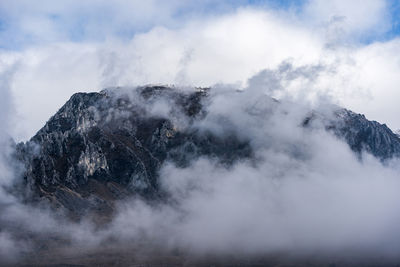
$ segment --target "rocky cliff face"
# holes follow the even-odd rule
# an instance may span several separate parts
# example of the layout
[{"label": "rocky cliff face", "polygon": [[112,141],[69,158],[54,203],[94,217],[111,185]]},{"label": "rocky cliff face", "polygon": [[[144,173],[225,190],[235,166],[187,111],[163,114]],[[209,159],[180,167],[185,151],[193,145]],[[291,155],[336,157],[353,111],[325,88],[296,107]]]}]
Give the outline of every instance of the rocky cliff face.
[{"label": "rocky cliff face", "polygon": [[203,155],[211,156],[223,164],[228,164],[242,157],[250,157],[251,150],[247,142],[239,140],[235,135],[222,138],[207,132],[199,133],[190,127],[180,130],[166,114],[155,113],[145,109],[156,101],[165,100],[173,107],[171,111],[186,119],[187,124],[203,116],[201,100],[207,96],[206,90],[202,89],[189,93],[180,93],[173,89],[165,87],[143,87],[127,93],[115,89],[98,93],[75,93],[71,98],[28,143],[17,145],[18,157],[26,164],[25,181],[35,190],[34,194],[47,199],[54,205],[64,207],[79,216],[89,211],[94,211],[106,213],[111,212],[113,201],[133,194],[152,199],[162,196],[162,192],[158,191],[157,173],[162,163],[168,160],[180,166],[188,165],[191,160]]},{"label": "rocky cliff face", "polygon": [[333,133],[338,137],[346,142],[352,150],[360,156],[363,151],[371,154],[382,161],[386,161],[392,158],[400,156],[400,140],[399,136],[391,131],[385,124],[381,124],[375,121],[369,121],[364,115],[355,113],[346,109],[337,109],[333,114],[333,118],[323,118],[323,115],[314,112],[304,120],[303,125],[306,128],[313,120],[318,119],[322,120],[324,125],[327,130]]},{"label": "rocky cliff face", "polygon": [[[134,90],[106,90],[99,93],[77,93],[61,108],[29,142],[17,145],[17,157],[25,164],[24,180],[34,192],[31,197],[48,200],[53,205],[66,208],[74,215],[78,217],[88,212],[107,214],[112,213],[114,201],[132,195],[138,195],[152,200],[164,196],[158,185],[158,171],[164,162],[170,161],[179,166],[188,165],[192,160],[202,156],[211,157],[223,164],[230,164],[239,159],[252,157],[252,150],[249,142],[233,134],[221,136],[214,134],[210,131],[200,131],[191,125],[205,116],[206,111],[203,107],[204,100],[208,98],[208,89],[200,89],[189,92],[181,92],[169,87],[152,86],[138,88]],[[335,111],[335,119],[326,120],[325,127],[340,138],[344,139],[355,153],[367,151],[383,161],[400,155],[400,139],[386,126],[373,121],[369,121],[363,116],[344,109]],[[304,120],[303,127],[307,127],[317,116],[314,114]]]},{"label": "rocky cliff face", "polygon": [[358,153],[365,151],[382,160],[386,160],[391,158],[400,156],[400,138],[387,127],[386,124],[381,124],[375,121],[370,121],[366,119],[364,115],[355,113],[348,110],[343,109],[336,112],[337,119],[337,123],[332,123],[329,126],[337,136],[344,138],[352,150]]}]

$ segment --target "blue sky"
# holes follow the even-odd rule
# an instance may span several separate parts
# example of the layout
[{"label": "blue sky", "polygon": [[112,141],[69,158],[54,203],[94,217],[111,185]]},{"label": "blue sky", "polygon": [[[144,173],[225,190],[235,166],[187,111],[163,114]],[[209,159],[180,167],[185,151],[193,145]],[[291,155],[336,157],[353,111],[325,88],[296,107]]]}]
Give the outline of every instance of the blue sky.
[{"label": "blue sky", "polygon": [[400,35],[400,1],[399,1],[394,0],[390,1],[390,8],[392,19],[392,25],[391,29],[387,34],[387,35],[388,38],[392,38]]}]

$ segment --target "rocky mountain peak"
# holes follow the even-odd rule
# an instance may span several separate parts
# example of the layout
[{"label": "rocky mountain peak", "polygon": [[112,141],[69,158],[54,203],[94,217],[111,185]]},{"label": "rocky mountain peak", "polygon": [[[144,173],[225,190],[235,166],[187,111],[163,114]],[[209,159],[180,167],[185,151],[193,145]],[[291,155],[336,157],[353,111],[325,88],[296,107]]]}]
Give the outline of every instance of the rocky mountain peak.
[{"label": "rocky mountain peak", "polygon": [[249,157],[251,153],[250,146],[233,135],[228,138],[217,137],[210,132],[199,134],[189,127],[178,129],[168,115],[148,109],[156,100],[168,101],[172,108],[170,112],[180,112],[189,122],[202,114],[202,100],[207,94],[207,89],[199,89],[188,92],[180,92],[172,88],[158,86],[133,89],[104,90],[99,93],[76,93],[66,103],[28,143],[18,145],[18,153],[26,165],[25,179],[39,195],[55,205],[64,207],[76,214],[83,214],[89,209],[112,211],[112,201],[137,193],[145,198],[154,198],[163,193],[158,190],[157,173],[164,161],[171,161],[180,166],[186,165],[193,159],[203,155],[214,157],[223,163],[228,163],[242,157]]},{"label": "rocky mountain peak", "polygon": [[[222,136],[209,131],[203,131],[191,126],[193,122],[202,120],[207,115],[207,109],[204,105],[208,102],[210,88],[201,88],[185,91],[165,86],[146,86],[135,88],[116,88],[106,89],[98,93],[75,93],[29,142],[18,144],[17,149],[18,156],[25,165],[24,180],[41,200],[46,199],[54,206],[66,208],[77,217],[90,211],[106,214],[112,212],[114,201],[132,195],[153,199],[161,197],[163,193],[158,184],[158,171],[165,162],[172,162],[178,166],[187,166],[193,160],[203,156],[211,157],[217,162],[228,165],[240,159],[250,159],[254,153],[249,141],[233,133]],[[367,120],[364,116],[345,109],[337,109],[332,117],[326,118],[321,114],[314,112],[303,121],[303,127],[308,128],[314,120],[323,121],[325,129],[347,142],[351,149],[359,155],[365,151],[384,161],[400,155],[400,139],[386,125]],[[274,105],[280,104],[273,100]]]}]

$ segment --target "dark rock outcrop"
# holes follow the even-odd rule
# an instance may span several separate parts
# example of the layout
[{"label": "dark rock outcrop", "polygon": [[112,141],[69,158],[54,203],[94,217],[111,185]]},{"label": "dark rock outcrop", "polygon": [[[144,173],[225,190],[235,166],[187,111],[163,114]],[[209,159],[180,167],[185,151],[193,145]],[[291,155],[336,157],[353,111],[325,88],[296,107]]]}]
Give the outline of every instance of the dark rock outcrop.
[{"label": "dark rock outcrop", "polygon": [[158,198],[161,194],[157,180],[157,173],[162,163],[168,160],[179,166],[185,166],[193,159],[203,155],[213,157],[222,164],[228,164],[242,157],[248,157],[252,154],[249,144],[233,135],[221,138],[207,131],[201,133],[189,127],[180,128],[165,114],[155,113],[145,109],[159,100],[171,101],[167,104],[173,108],[170,113],[179,113],[179,118],[185,118],[188,125],[194,120],[202,116],[202,99],[207,96],[207,89],[201,89],[188,93],[183,93],[167,87],[153,86],[126,91],[120,90],[106,90],[99,93],[75,93],[71,98],[28,143],[17,145],[18,157],[26,164],[25,180],[33,190],[35,195],[49,199],[53,205],[65,207],[75,215],[79,216],[89,211],[99,211],[106,214],[112,211],[112,201],[134,194],[150,199]]},{"label": "dark rock outcrop", "polygon": [[[24,182],[33,190],[30,197],[49,200],[52,205],[64,207],[78,218],[88,212],[107,214],[112,213],[114,201],[135,194],[148,199],[157,199],[163,195],[158,183],[158,172],[162,164],[167,161],[173,162],[178,166],[187,166],[192,160],[202,156],[212,157],[218,162],[229,165],[239,159],[249,158],[253,155],[249,140],[244,140],[233,133],[221,137],[209,131],[201,131],[190,125],[204,117],[207,111],[203,106],[204,100],[208,98],[208,89],[199,89],[189,92],[184,92],[161,86],[148,86],[130,90],[105,90],[99,93],[77,93],[61,108],[31,140],[17,145],[17,156],[25,165]],[[400,155],[400,139],[386,126],[373,121],[369,121],[362,115],[340,108],[334,114],[334,118],[324,119],[326,129],[346,141],[355,153],[367,151],[383,161]],[[303,126],[308,127],[319,115],[314,113],[304,120]]]},{"label": "dark rock outcrop", "polygon": [[349,145],[352,150],[360,156],[363,151],[371,154],[383,162],[396,157],[400,157],[400,137],[394,133],[384,124],[366,119],[364,115],[355,113],[346,109],[338,109],[333,112],[333,117],[327,118],[320,114],[314,112],[303,121],[303,126],[307,127],[313,120],[318,119],[323,122],[325,129],[334,133],[339,138],[344,140]]},{"label": "dark rock outcrop", "polygon": [[400,138],[389,129],[385,124],[381,124],[375,121],[370,121],[366,119],[364,115],[355,113],[344,109],[336,113],[340,121],[335,125],[331,125],[331,127],[336,134],[344,139],[349,145],[352,150],[358,153],[365,151],[382,160],[386,160],[391,158],[400,156]]}]

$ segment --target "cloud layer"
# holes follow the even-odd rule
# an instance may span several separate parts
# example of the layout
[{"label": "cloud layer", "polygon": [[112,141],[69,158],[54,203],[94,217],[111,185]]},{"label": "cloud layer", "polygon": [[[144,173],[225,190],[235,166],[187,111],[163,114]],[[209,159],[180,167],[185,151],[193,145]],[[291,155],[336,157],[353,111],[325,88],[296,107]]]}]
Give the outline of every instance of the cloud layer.
[{"label": "cloud layer", "polygon": [[[332,104],[339,104],[385,123],[394,129],[400,128],[396,115],[399,111],[398,99],[399,39],[384,40],[380,38],[390,29],[389,1],[325,1],[311,0],[299,7],[294,5],[276,8],[270,3],[256,6],[208,1],[204,5],[193,1],[149,1],[145,3],[120,1],[111,6],[106,1],[62,2],[44,1],[45,5],[35,5],[27,0],[0,4],[1,13],[7,17],[0,39],[14,42],[0,51],[1,115],[3,128],[0,133],[1,145],[12,135],[17,140],[25,140],[32,136],[44,123],[75,91],[97,91],[105,87],[122,85],[131,86],[154,83],[200,86],[213,86],[215,94],[209,107],[210,115],[197,126],[223,134],[226,128],[221,129],[220,117],[225,118],[236,132],[251,140],[259,162],[241,162],[227,169],[206,158],[200,159],[184,170],[169,163],[162,168],[161,177],[164,189],[173,195],[173,205],[163,204],[155,207],[136,199],[120,205],[120,213],[107,229],[98,230],[89,222],[74,224],[61,221],[49,211],[25,206],[5,192],[1,192],[1,205],[6,207],[1,219],[6,223],[15,222],[29,233],[60,236],[80,248],[97,248],[112,240],[124,244],[132,244],[138,240],[195,254],[214,253],[228,254],[287,253],[292,255],[367,256],[395,259],[399,253],[399,183],[397,161],[386,167],[368,154],[361,163],[344,143],[317,127],[307,131],[298,126],[311,107],[328,113]],[[31,249],[31,244],[23,241],[11,231],[1,231],[0,236],[0,256],[17,256]],[[7,164],[7,156],[3,156],[0,167],[2,184],[7,184],[13,175]],[[282,105],[272,112],[266,94],[281,100]],[[18,40],[13,32],[20,34],[23,40]],[[244,90],[243,94],[234,93],[237,89]],[[219,6],[212,12],[208,11],[215,5]]]},{"label": "cloud layer", "polygon": [[[329,3],[315,0],[306,2],[299,6],[291,5],[277,7],[271,2],[252,6],[242,2],[234,4],[227,2],[218,4],[212,1],[201,4],[193,1],[160,3],[156,1],[140,4],[135,2],[119,1],[111,7],[105,2],[90,2],[83,5],[76,2],[60,2],[37,6],[23,1],[1,4],[0,9],[5,15],[3,34],[10,41],[16,32],[29,39],[16,49],[1,50],[1,70],[15,68],[15,74],[10,84],[16,105],[15,119],[19,122],[12,130],[17,140],[26,139],[33,135],[44,123],[74,92],[99,90],[108,86],[156,83],[198,86],[208,86],[218,83],[235,84],[240,87],[245,86],[248,78],[267,68],[274,68],[288,61],[297,66],[308,64],[328,66],[332,71],[318,80],[309,90],[329,94],[345,107],[364,113],[370,118],[385,122],[395,129],[400,128],[400,124],[394,116],[398,108],[395,102],[398,66],[398,39],[381,42],[360,43],[363,39],[377,40],[391,29],[390,2],[380,1],[333,1]],[[32,108],[32,102],[37,103],[36,107]]]}]

